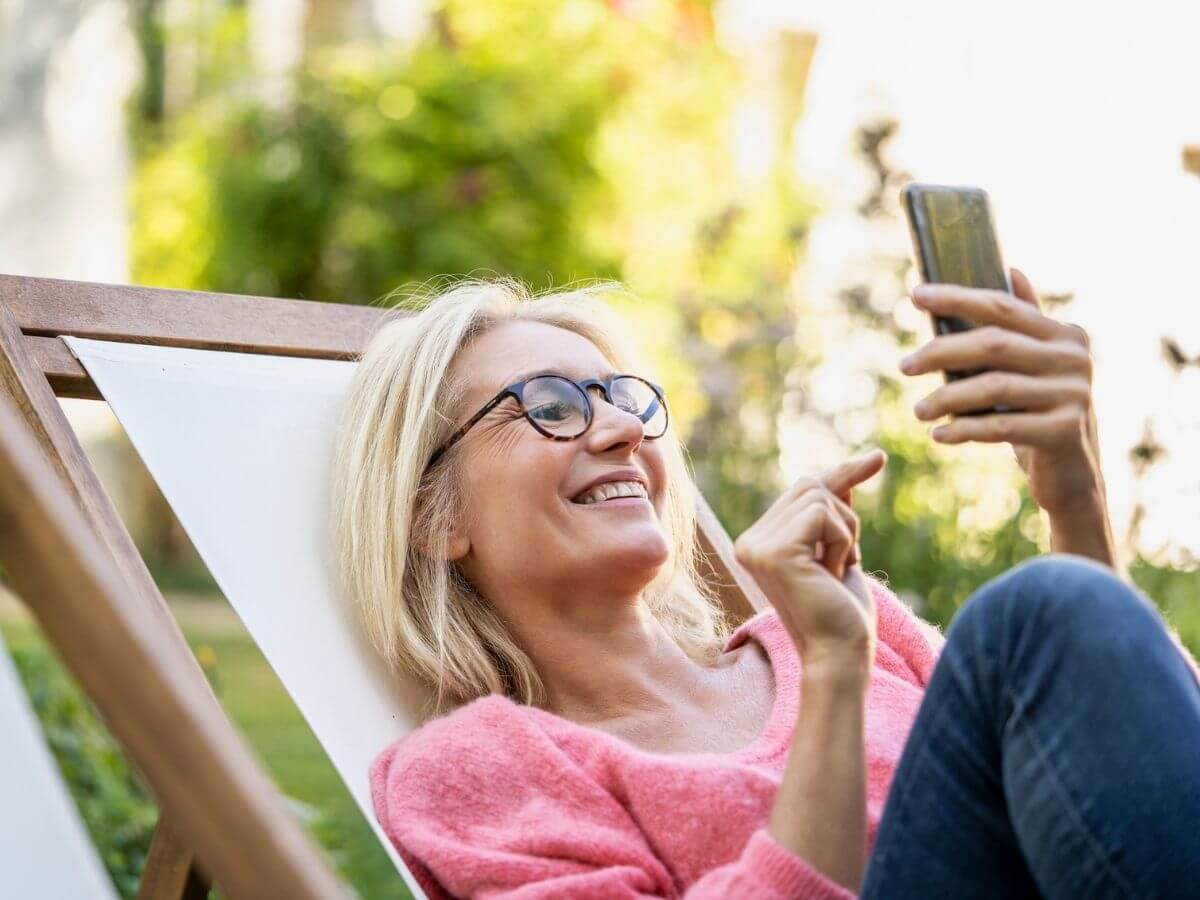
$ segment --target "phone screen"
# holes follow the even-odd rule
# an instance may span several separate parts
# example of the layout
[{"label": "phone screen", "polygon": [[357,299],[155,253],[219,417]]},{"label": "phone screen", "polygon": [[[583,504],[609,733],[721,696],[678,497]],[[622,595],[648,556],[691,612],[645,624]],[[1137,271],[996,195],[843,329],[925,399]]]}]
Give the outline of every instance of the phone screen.
[{"label": "phone screen", "polygon": [[[905,185],[902,193],[922,281],[1002,290],[1011,293],[1011,285],[1001,255],[987,193],[980,188],[917,184]],[[934,316],[934,330],[939,335],[965,331],[975,326],[971,322],[955,316]],[[984,370],[946,372],[949,380],[966,377]]]},{"label": "phone screen", "polygon": [[1011,287],[1001,256],[987,193],[977,188],[909,184],[903,189],[923,280],[1010,291]]}]

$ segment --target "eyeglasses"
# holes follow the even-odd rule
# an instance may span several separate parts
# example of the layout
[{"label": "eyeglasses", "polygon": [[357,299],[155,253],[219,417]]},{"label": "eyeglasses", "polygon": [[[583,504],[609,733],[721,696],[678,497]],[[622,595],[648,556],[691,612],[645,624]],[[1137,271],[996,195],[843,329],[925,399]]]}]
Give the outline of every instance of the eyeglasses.
[{"label": "eyeglasses", "polygon": [[593,420],[593,407],[588,391],[597,386],[601,388],[607,401],[622,410],[634,414],[643,422],[645,440],[652,440],[662,436],[668,426],[668,415],[664,393],[661,387],[637,376],[614,373],[603,380],[591,379],[578,381],[554,374],[541,374],[509,385],[500,391],[431,456],[428,466],[432,465],[479,420],[508,396],[514,396],[522,407],[525,419],[541,434],[553,440],[565,441],[574,440],[586,432]]}]

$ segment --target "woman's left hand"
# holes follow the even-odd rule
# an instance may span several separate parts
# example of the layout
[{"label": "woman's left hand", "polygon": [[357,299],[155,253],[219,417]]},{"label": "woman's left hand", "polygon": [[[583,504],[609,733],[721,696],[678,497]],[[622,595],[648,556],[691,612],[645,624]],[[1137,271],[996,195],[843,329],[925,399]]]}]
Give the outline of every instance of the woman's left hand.
[{"label": "woman's left hand", "polygon": [[[1113,566],[1111,541],[1092,398],[1092,361],[1087,333],[1079,326],[1060,322],[1044,315],[1028,277],[1015,268],[1010,269],[1014,293],[944,284],[921,284],[912,291],[915,305],[934,314],[960,316],[980,326],[961,333],[937,336],[901,362],[901,370],[910,376],[938,370],[992,370],[942,385],[915,405],[915,414],[923,420],[957,416],[933,430],[932,437],[940,443],[1009,442],[1029,480],[1032,497],[1049,515],[1056,550],[1083,553]],[[965,417],[960,414],[1001,404],[1014,411]]]}]

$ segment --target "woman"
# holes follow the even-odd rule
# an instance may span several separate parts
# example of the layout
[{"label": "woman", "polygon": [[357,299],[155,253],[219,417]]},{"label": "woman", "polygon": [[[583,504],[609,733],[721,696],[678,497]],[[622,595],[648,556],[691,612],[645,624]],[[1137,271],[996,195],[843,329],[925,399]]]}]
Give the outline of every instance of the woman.
[{"label": "woman", "polygon": [[336,464],[334,523],[345,586],[381,654],[436,687],[438,717],[381,752],[370,771],[377,817],[430,897],[755,897],[1180,896],[1200,882],[1192,828],[1200,819],[1200,672],[1150,602],[1116,577],[1092,413],[1089,354],[1083,332],[1042,315],[1028,279],[1013,269],[1014,295],[948,286],[917,288],[913,300],[924,309],[970,318],[986,327],[932,340],[903,363],[905,373],[986,367],[994,371],[940,387],[916,406],[922,420],[1003,403],[1025,412],[952,419],[933,433],[938,441],[1012,441],[1037,501],[1048,513],[1056,555],[1024,564],[976,592],[944,637],[860,568],[851,491],[884,465],[879,450],[792,485],[735,543],[736,554],[772,604],[731,631],[697,569],[689,475],[662,390],[632,360],[592,289],[533,297],[513,279],[461,281],[414,315],[385,324],[366,348],[349,393]]}]

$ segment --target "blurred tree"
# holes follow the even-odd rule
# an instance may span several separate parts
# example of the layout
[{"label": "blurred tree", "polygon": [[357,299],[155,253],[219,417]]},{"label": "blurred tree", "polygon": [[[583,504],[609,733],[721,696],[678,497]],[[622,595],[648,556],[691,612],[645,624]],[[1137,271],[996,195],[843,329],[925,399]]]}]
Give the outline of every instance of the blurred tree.
[{"label": "blurred tree", "polygon": [[[528,0],[503,6],[449,1],[438,10],[441,25],[402,58],[365,44],[328,45],[311,54],[301,74],[294,107],[266,109],[252,98],[213,94],[173,122],[163,143],[145,155],[135,190],[134,278],[144,283],[367,303],[406,282],[487,268],[535,282],[620,274],[616,259],[594,239],[588,220],[603,215],[609,192],[588,155],[598,124],[621,99],[617,36],[599,5]],[[600,14],[570,19],[563,10],[599,10]]]},{"label": "blurred tree", "polygon": [[161,124],[165,114],[165,94],[166,38],[162,15],[163,0],[129,0],[142,63],[141,87],[134,97],[136,109],[130,120],[132,125],[146,124],[155,126]]}]

